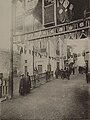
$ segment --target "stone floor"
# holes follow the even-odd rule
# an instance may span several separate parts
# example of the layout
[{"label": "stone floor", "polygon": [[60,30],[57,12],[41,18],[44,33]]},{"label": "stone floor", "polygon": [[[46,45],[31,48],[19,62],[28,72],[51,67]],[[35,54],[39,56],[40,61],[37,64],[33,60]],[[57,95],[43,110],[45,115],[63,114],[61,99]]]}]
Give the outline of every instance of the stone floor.
[{"label": "stone floor", "polygon": [[90,84],[87,84],[85,80],[85,75],[72,75],[70,80],[64,79],[65,80],[57,79],[53,80],[31,91],[31,93],[25,96],[14,96],[16,97],[11,100],[8,100],[1,103],[1,119],[4,120],[90,120]]}]

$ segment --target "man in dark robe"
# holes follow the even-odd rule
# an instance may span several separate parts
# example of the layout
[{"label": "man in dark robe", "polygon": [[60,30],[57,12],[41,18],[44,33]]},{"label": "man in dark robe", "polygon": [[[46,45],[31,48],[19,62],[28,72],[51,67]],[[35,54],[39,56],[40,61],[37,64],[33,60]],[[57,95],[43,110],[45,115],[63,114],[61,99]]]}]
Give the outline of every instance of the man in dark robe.
[{"label": "man in dark robe", "polygon": [[70,79],[71,72],[69,68],[67,68],[66,71],[66,76],[69,81]]},{"label": "man in dark robe", "polygon": [[21,76],[19,88],[19,91],[20,95],[25,95],[25,77],[23,73]]},{"label": "man in dark robe", "polygon": [[30,77],[28,71],[25,79],[25,91],[27,93],[25,94],[30,93],[31,83]]},{"label": "man in dark robe", "polygon": [[55,74],[57,80],[58,78],[58,69],[56,67]]}]

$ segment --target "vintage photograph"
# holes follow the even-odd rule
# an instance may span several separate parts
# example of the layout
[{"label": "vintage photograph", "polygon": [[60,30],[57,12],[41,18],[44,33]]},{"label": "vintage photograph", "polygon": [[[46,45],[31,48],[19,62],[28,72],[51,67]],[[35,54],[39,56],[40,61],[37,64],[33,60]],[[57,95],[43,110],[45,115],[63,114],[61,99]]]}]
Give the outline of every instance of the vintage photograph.
[{"label": "vintage photograph", "polygon": [[90,120],[90,0],[0,0],[0,120]]}]

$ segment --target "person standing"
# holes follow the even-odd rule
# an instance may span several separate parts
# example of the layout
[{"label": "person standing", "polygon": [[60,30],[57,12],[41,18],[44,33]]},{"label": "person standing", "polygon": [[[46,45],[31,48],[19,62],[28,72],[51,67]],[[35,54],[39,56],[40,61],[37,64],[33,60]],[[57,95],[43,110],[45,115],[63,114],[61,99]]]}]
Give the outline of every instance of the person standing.
[{"label": "person standing", "polygon": [[56,67],[55,74],[57,80],[58,78],[58,69]]},{"label": "person standing", "polygon": [[21,74],[21,77],[19,87],[19,91],[20,95],[25,95],[26,91],[25,90],[25,78],[24,74]]},{"label": "person standing", "polygon": [[38,87],[37,86],[37,84],[38,72],[37,68],[35,66],[34,73],[34,88]]},{"label": "person standing", "polygon": [[66,71],[66,76],[68,80],[70,80],[70,76],[71,72],[69,68],[67,68]]},{"label": "person standing", "polygon": [[2,83],[3,73],[0,73],[0,99],[2,96],[2,85],[3,81]]},{"label": "person standing", "polygon": [[60,72],[61,78],[62,79],[64,79],[64,75],[62,74],[64,74],[64,70],[62,68]]},{"label": "person standing", "polygon": [[25,91],[27,93],[25,94],[30,93],[31,83],[30,77],[28,71],[25,79]]},{"label": "person standing", "polygon": [[75,68],[73,66],[72,70],[74,76],[75,73]]},{"label": "person standing", "polygon": [[46,82],[48,82],[48,71],[45,70],[46,78]]}]

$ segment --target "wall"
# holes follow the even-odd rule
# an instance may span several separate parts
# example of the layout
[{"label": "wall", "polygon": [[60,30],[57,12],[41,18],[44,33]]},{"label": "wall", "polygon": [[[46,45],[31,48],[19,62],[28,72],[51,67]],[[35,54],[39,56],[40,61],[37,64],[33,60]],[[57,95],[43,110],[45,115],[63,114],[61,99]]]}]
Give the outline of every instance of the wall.
[{"label": "wall", "polygon": [[86,40],[85,45],[85,52],[89,52],[89,53],[85,54],[85,60],[88,61],[88,67],[90,72],[90,39],[90,38],[89,36]]},{"label": "wall", "polygon": [[[34,45],[34,68],[37,67],[38,70],[38,65],[42,65],[42,72],[46,72],[44,71],[47,70],[47,67],[49,63],[51,66],[51,71],[54,71],[54,73],[57,67],[57,62],[59,62],[59,66],[60,70],[62,67],[63,61],[64,60],[59,58],[62,57],[62,49],[63,49],[62,45],[64,44],[60,38],[53,36],[55,37],[51,37],[43,39],[44,40],[29,41],[26,46],[27,51],[25,55],[24,51],[21,55],[21,70],[24,74],[25,72],[25,66],[29,67],[27,69],[31,76],[33,73],[33,54],[32,56],[33,47]],[[59,47],[60,55],[56,55],[57,46],[57,42],[59,41]],[[44,46],[45,46],[44,48],[46,48],[46,52],[41,52],[41,49],[43,49],[43,45]],[[29,50],[31,50],[31,54],[29,54]],[[25,60],[27,60],[27,63],[25,63]],[[40,41],[41,43],[41,48],[40,46]],[[35,54],[36,52],[37,54],[36,56]],[[39,54],[41,54],[41,58],[40,56]],[[66,54],[66,51],[65,52]]]},{"label": "wall", "polygon": [[[5,78],[6,77],[9,75],[10,69],[10,51],[6,50],[4,50],[0,49],[0,72],[2,72]],[[17,74],[19,74],[21,69],[20,70],[21,66],[21,57],[18,53],[14,52],[13,59],[13,68],[14,72],[16,67],[17,71]]]}]

